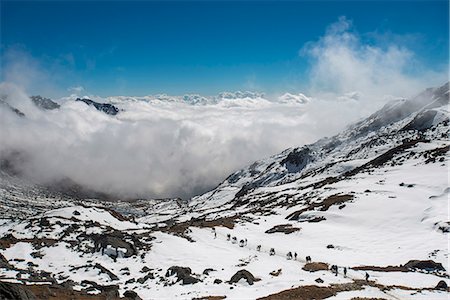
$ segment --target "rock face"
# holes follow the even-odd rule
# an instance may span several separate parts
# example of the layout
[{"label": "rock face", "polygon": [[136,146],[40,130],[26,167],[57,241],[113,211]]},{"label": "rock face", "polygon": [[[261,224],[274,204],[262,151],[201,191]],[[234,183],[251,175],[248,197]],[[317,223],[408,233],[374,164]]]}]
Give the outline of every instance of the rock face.
[{"label": "rock face", "polygon": [[[136,246],[130,242],[125,241],[126,236],[122,232],[118,231],[116,231],[106,234],[94,234],[90,236],[94,243],[94,251],[102,251],[102,253],[112,257],[119,257],[123,254],[123,257],[130,257],[138,254]],[[124,249],[127,251],[123,252],[119,251],[118,249]],[[115,249],[115,251],[110,250],[109,249]],[[108,249],[109,250],[110,251],[104,251]]]},{"label": "rock face", "polygon": [[299,172],[304,169],[309,162],[312,158],[310,155],[310,150],[308,147],[304,147],[299,149],[298,148],[291,151],[287,156],[287,157],[280,162],[283,166],[284,165],[289,173],[295,173]]},{"label": "rock face", "polygon": [[435,288],[436,289],[443,290],[447,290],[448,288],[447,283],[443,280],[441,280],[441,282],[440,280]]},{"label": "rock face", "polygon": [[0,107],[4,107],[15,113],[17,116],[21,117],[25,117],[25,114],[16,108],[15,108],[5,101],[1,99],[0,100]]},{"label": "rock face", "polygon": [[5,282],[0,282],[0,299],[11,300],[33,300],[37,299],[31,292],[22,285],[13,284]]},{"label": "rock face", "polygon": [[93,106],[98,110],[110,115],[116,115],[119,111],[119,109],[113,105],[112,104],[104,103],[99,103],[89,99],[85,99],[77,98],[76,101],[80,101],[85,103],[88,105]]},{"label": "rock face", "polygon": [[7,269],[11,268],[11,267],[6,258],[0,253],[0,268],[7,268]]},{"label": "rock face", "polygon": [[253,285],[253,284],[256,280],[256,278],[248,271],[244,269],[235,273],[231,278],[229,282],[232,283],[237,283],[239,280],[244,279],[246,280],[249,285]]},{"label": "rock face", "polygon": [[428,271],[445,271],[445,270],[441,263],[437,263],[432,260],[410,260],[403,266],[410,269],[420,269]]},{"label": "rock face", "polygon": [[173,266],[168,269],[166,273],[166,277],[173,276],[171,275],[176,275],[177,279],[177,282],[181,280],[183,285],[188,284],[194,284],[200,281],[200,280],[192,276],[191,277],[192,272],[190,268],[188,267]]},{"label": "rock face", "polygon": [[38,96],[31,96],[30,98],[34,104],[40,108],[48,110],[58,109],[60,106],[59,104],[55,102],[48,98],[45,98],[41,96],[37,95]]}]

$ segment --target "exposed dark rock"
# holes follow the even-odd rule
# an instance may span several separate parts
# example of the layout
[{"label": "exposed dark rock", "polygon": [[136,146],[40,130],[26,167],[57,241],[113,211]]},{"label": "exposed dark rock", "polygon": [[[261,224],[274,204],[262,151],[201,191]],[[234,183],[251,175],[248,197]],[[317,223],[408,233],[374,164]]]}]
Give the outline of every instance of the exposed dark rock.
[{"label": "exposed dark rock", "polygon": [[319,283],[323,283],[324,282],[321,278],[317,278],[316,280],[315,278],[315,282]]},{"label": "exposed dark rock", "polygon": [[9,283],[0,281],[0,299],[9,300],[33,300],[37,299],[33,293],[23,285]]},{"label": "exposed dark rock", "polygon": [[155,278],[153,274],[154,273],[149,273],[143,277],[137,279],[137,282],[142,284],[146,282],[149,279],[153,279]]},{"label": "exposed dark rock", "polygon": [[208,268],[204,270],[203,273],[205,275],[209,275],[210,272],[215,271],[215,270],[211,268]]},{"label": "exposed dark rock", "polygon": [[439,281],[435,288],[435,289],[442,290],[446,290],[444,291],[448,290],[448,288],[447,284],[444,280],[440,280],[442,281]]},{"label": "exposed dark rock", "polygon": [[168,277],[174,275],[177,277],[177,282],[182,280],[182,284],[194,284],[200,281],[200,280],[192,276],[191,275],[192,272],[190,268],[187,267],[173,266],[168,269],[166,273],[166,277]]},{"label": "exposed dark rock", "polygon": [[[93,234],[88,237],[94,241],[94,251],[101,251],[103,255],[105,251],[109,246],[117,250],[115,253],[107,253],[107,255],[114,257],[112,258],[117,258],[119,255],[118,248],[126,249],[126,253],[123,253],[124,257],[130,257],[138,254],[138,251],[136,245],[138,243],[137,239],[132,236],[127,235],[119,231],[113,231],[113,232],[102,234]],[[126,241],[127,238],[130,242]]]},{"label": "exposed dark rock", "polygon": [[11,269],[12,267],[9,263],[7,259],[0,253],[0,268],[2,268]]},{"label": "exposed dark rock", "polygon": [[330,244],[328,246],[327,244],[327,249],[331,249],[335,248],[334,245]]},{"label": "exposed dark rock", "polygon": [[85,103],[88,105],[93,106],[98,110],[110,115],[116,115],[119,111],[119,109],[113,105],[112,104],[104,103],[99,103],[89,99],[85,99],[77,98],[76,101],[80,101]]},{"label": "exposed dark rock", "polygon": [[437,263],[432,260],[410,260],[403,266],[410,269],[419,269],[429,271],[445,271],[445,268],[443,267],[441,263]]},{"label": "exposed dark rock", "polygon": [[133,291],[127,290],[126,292],[125,290],[124,297],[126,298],[134,300],[141,300],[143,299],[139,297],[137,293]]},{"label": "exposed dark rock", "polygon": [[23,112],[16,108],[12,106],[4,100],[0,99],[0,107],[4,107],[15,113],[17,116],[21,117],[25,117],[25,114]]},{"label": "exposed dark rock", "polygon": [[221,279],[215,279],[213,283],[215,284],[219,284],[223,282],[222,281]]},{"label": "exposed dark rock", "polygon": [[269,273],[271,276],[275,276],[276,277],[280,275],[282,271],[282,269],[278,269],[277,271],[273,271]]},{"label": "exposed dark rock", "polygon": [[146,273],[152,270],[146,266],[144,266],[141,270],[140,272],[142,273]]},{"label": "exposed dark rock", "polygon": [[254,282],[257,281],[255,277],[248,271],[244,269],[236,272],[231,278],[229,282],[230,283],[236,283],[240,280],[242,279],[246,280],[249,285],[253,285]]},{"label": "exposed dark rock", "polygon": [[277,225],[270,229],[264,232],[270,234],[272,233],[281,232],[285,234],[289,234],[301,230],[301,228],[294,227],[290,224],[283,224],[281,225]]},{"label": "exposed dark rock", "polygon": [[434,119],[437,113],[437,111],[433,110],[427,110],[423,112],[414,117],[414,119],[403,128],[401,129],[404,130],[414,130],[423,131],[432,127]]},{"label": "exposed dark rock", "polygon": [[60,106],[60,105],[48,98],[46,98],[42,97],[38,95],[36,96],[31,96],[30,98],[34,104],[40,108],[48,110],[58,109]]},{"label": "exposed dark rock", "polygon": [[297,148],[290,152],[285,159],[283,159],[279,164],[284,165],[289,173],[295,173],[299,172],[305,168],[307,164],[311,161],[312,158],[310,154],[310,149],[306,147],[302,147],[304,148]]}]

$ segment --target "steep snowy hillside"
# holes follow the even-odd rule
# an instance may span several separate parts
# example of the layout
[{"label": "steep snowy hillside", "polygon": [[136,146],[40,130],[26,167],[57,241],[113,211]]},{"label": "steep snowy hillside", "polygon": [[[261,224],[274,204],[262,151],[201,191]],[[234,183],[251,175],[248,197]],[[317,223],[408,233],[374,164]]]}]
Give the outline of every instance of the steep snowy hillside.
[{"label": "steep snowy hillside", "polygon": [[[42,212],[38,215],[22,219],[6,218],[0,221],[0,295],[5,290],[24,294],[33,293],[43,299],[51,299],[52,295],[71,295],[72,299],[117,299],[121,296],[132,299],[269,299],[448,299],[449,272],[448,265],[448,234],[450,227],[448,216],[448,171],[449,83],[439,88],[430,89],[411,99],[391,102],[367,118],[350,126],[337,136],[320,140],[313,144],[287,150],[232,174],[214,190],[185,202],[178,200],[137,200],[128,204],[91,200],[78,202],[76,207],[70,199],[65,207]],[[5,185],[20,183],[11,178]],[[116,211],[127,212],[127,217]]]}]

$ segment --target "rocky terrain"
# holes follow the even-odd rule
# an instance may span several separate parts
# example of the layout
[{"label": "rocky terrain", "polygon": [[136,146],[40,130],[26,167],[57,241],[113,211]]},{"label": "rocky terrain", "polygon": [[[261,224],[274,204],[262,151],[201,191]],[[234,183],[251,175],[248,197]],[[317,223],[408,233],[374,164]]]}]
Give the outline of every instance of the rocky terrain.
[{"label": "rocky terrain", "polygon": [[392,101],[367,118],[352,125],[336,136],[322,139],[313,144],[286,150],[279,154],[257,162],[232,174],[213,190],[186,201],[175,199],[148,200],[140,199],[118,201],[97,195],[78,193],[79,189],[57,189],[28,182],[14,172],[13,160],[2,161],[0,188],[0,298],[13,299],[343,299],[448,299],[448,234],[450,227],[448,216],[448,152],[450,145],[448,137],[449,83],[441,87],[428,89],[412,99]]}]

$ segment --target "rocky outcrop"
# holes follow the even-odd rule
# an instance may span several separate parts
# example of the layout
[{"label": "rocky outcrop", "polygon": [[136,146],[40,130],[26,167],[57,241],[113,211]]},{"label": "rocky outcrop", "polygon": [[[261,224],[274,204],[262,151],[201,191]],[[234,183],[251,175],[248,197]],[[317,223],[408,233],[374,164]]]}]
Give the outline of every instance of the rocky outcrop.
[{"label": "rocky outcrop", "polygon": [[281,161],[280,164],[285,166],[289,173],[294,173],[299,172],[305,168],[307,164],[311,161],[312,157],[310,154],[310,150],[307,146],[302,148],[297,148],[292,151],[288,154],[286,158]]},{"label": "rocky outcrop", "polygon": [[89,99],[81,98],[77,98],[76,101],[80,101],[85,103],[88,105],[93,106],[98,110],[110,115],[116,115],[119,111],[119,109],[113,105],[112,104],[104,103],[99,103]]},{"label": "rocky outcrop", "polygon": [[191,269],[188,267],[173,266],[168,269],[166,273],[166,277],[173,276],[174,274],[177,278],[177,282],[182,281],[182,285],[189,284],[194,284],[200,281],[200,280],[196,278],[191,275],[192,273]]},{"label": "rocky outcrop", "polygon": [[30,291],[24,286],[23,285],[15,284],[4,282],[0,282],[0,299],[9,300],[33,300],[37,299],[34,294]]},{"label": "rocky outcrop", "polygon": [[46,98],[38,95],[36,96],[31,96],[30,98],[35,105],[40,108],[48,110],[51,110],[60,108],[60,105],[57,103],[48,98]]},{"label": "rocky outcrop", "polygon": [[442,290],[446,290],[444,291],[448,290],[448,286],[446,282],[444,280],[440,280],[442,281],[439,281],[435,288],[435,289]]},{"label": "rocky outcrop", "polygon": [[432,260],[410,260],[403,266],[409,269],[419,269],[427,271],[445,271],[445,269],[441,263],[437,263]]},{"label": "rocky outcrop", "polygon": [[249,285],[253,285],[254,282],[258,280],[248,271],[244,269],[243,270],[237,271],[231,278],[229,282],[230,283],[236,283],[240,280],[242,279],[246,280]]}]

